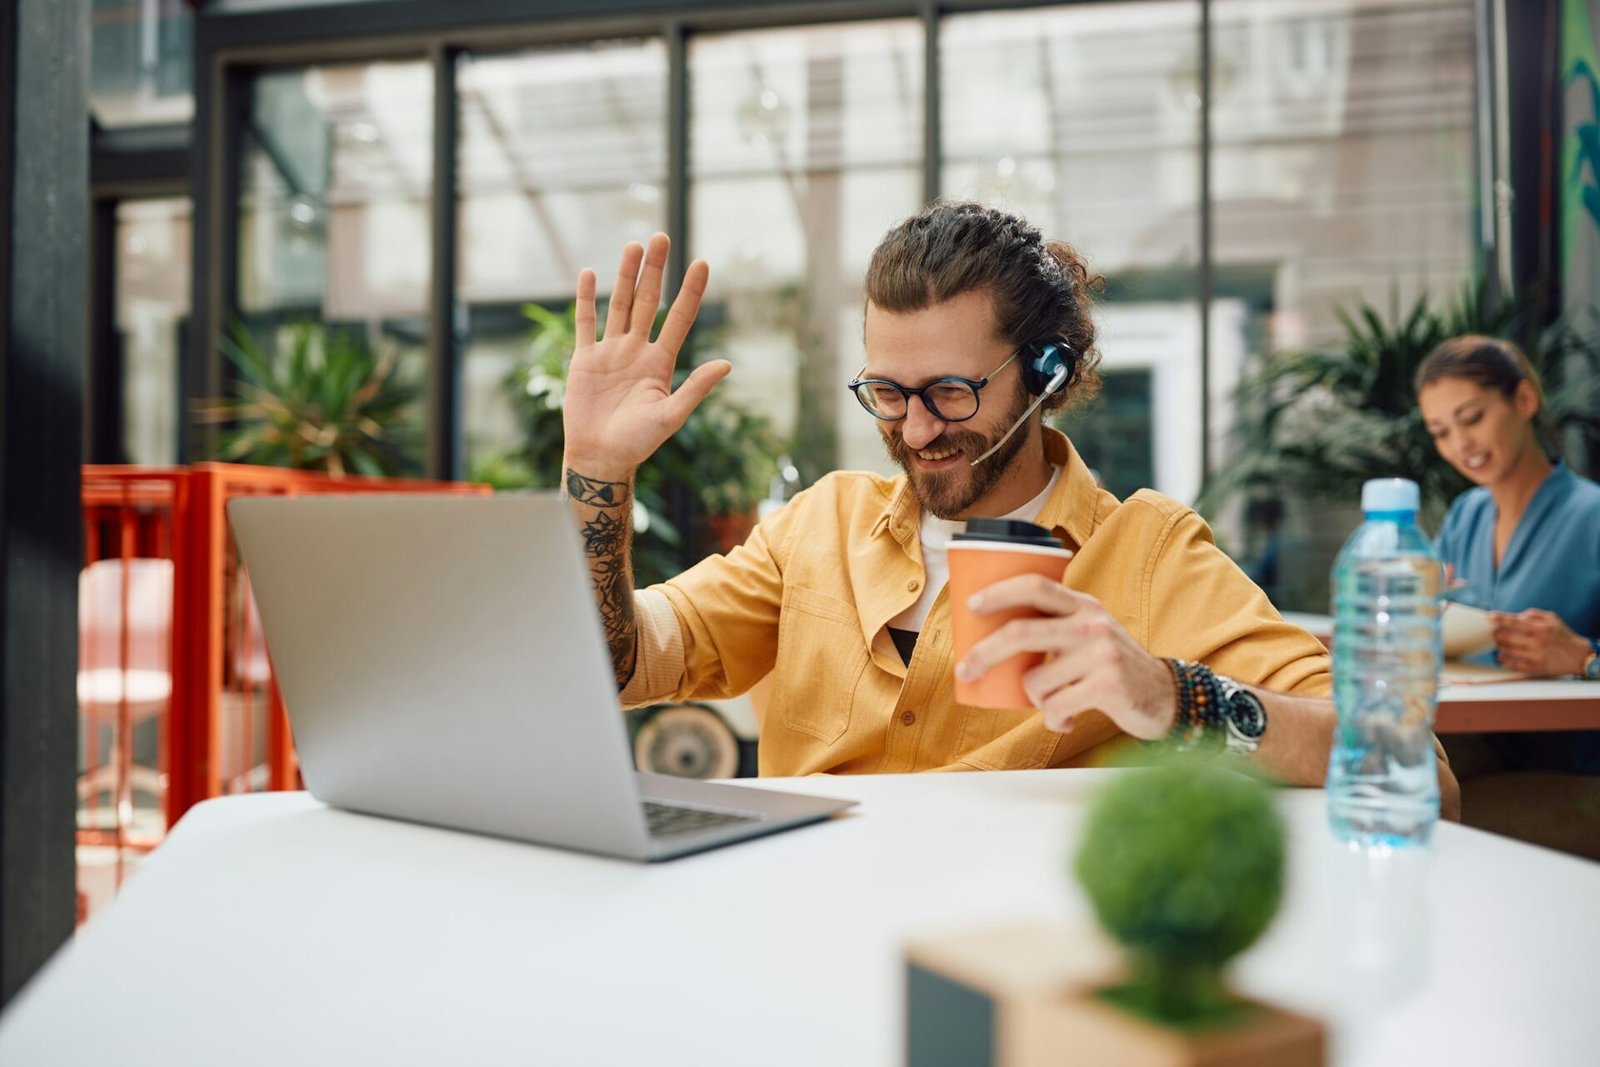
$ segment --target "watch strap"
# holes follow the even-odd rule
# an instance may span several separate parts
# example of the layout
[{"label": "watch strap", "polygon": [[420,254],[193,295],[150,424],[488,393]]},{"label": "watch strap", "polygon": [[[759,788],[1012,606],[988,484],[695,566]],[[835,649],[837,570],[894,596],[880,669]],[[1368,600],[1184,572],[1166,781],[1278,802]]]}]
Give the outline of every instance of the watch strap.
[{"label": "watch strap", "polygon": [[[1266,724],[1266,714],[1265,707],[1258,697],[1233,679],[1218,676],[1224,695],[1224,713],[1223,717],[1225,744],[1228,751],[1237,755],[1251,755],[1258,749]],[[1239,718],[1247,712],[1259,721],[1259,728],[1253,735],[1240,726]]]}]

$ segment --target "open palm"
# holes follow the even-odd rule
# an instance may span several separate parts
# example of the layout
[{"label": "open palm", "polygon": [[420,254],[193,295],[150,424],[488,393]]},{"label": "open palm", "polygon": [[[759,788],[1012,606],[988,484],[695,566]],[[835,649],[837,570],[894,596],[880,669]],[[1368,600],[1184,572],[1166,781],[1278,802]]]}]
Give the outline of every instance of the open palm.
[{"label": "open palm", "polygon": [[646,248],[632,241],[624,248],[602,338],[596,340],[596,276],[587,268],[579,275],[575,319],[577,342],[567,377],[563,421],[568,462],[594,465],[593,473],[609,476],[638,468],[671,435],[678,430],[706,395],[732,369],[726,360],[713,360],[696,368],[675,392],[670,385],[678,354],[697,315],[710,272],[705,262],[692,262],[656,339],[651,339],[670,242],[665,235],[657,233]]}]

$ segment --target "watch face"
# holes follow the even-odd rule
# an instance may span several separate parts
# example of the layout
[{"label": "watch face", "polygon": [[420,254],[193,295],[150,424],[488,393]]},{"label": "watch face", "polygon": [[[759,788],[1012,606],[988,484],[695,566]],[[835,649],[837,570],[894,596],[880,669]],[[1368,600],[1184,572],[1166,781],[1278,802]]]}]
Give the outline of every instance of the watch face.
[{"label": "watch face", "polygon": [[1234,694],[1229,702],[1229,717],[1234,726],[1243,737],[1253,740],[1259,739],[1264,733],[1266,724],[1265,710],[1260,700],[1252,693],[1241,688]]},{"label": "watch face", "polygon": [[1600,680],[1600,654],[1595,654],[1590,656],[1585,665],[1583,678],[1590,680]]}]

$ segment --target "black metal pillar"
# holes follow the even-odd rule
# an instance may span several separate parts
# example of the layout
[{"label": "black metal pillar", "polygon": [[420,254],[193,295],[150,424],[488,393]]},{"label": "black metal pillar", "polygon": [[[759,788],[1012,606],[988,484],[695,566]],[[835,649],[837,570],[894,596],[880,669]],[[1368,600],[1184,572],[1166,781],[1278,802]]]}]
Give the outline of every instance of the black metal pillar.
[{"label": "black metal pillar", "polygon": [[200,9],[195,16],[194,110],[189,188],[193,206],[191,306],[188,339],[179,355],[180,404],[179,411],[179,456],[182,463],[214,458],[217,427],[198,427],[189,415],[192,400],[221,395],[225,378],[219,342],[238,313],[238,216],[241,143],[249,120],[250,96],[245,71],[216,61],[213,39],[224,19]]},{"label": "black metal pillar", "polygon": [[0,251],[0,669],[0,1002],[9,1000],[72,932],[75,913],[74,829],[76,741],[77,576],[82,557],[79,500],[87,273],[84,237],[88,215],[88,129],[84,63],[88,50],[86,0],[12,0],[0,6],[0,195],[4,213]]},{"label": "black metal pillar", "polygon": [[1560,10],[1556,0],[1532,0],[1506,6],[1506,44],[1510,199],[1509,224],[1511,283],[1515,292],[1531,294],[1535,322],[1529,325],[1542,327],[1559,315],[1562,299],[1560,288],[1561,181],[1558,146],[1561,138],[1562,77],[1559,46]]},{"label": "black metal pillar", "polygon": [[1506,180],[1504,161],[1505,152],[1504,105],[1503,9],[1499,0],[1474,0],[1476,113],[1475,150],[1478,180],[1478,209],[1477,228],[1485,297],[1491,308],[1503,301],[1511,282],[1504,269],[1506,236],[1503,230],[1501,209],[1506,205],[1510,187]]},{"label": "black metal pillar", "polygon": [[120,335],[116,325],[115,268],[118,201],[110,198],[95,198],[91,206],[88,239],[89,288],[87,293],[89,333],[85,386],[85,421],[83,439],[83,460],[89,463],[126,463],[123,409],[124,369]]},{"label": "black metal pillar", "polygon": [[674,300],[691,255],[691,211],[689,187],[690,154],[689,131],[691,106],[688,67],[688,46],[683,25],[675,21],[668,25],[665,36],[668,62],[667,107],[667,209],[666,230],[672,242],[663,298],[668,301]]},{"label": "black metal pillar", "polygon": [[458,197],[458,146],[457,51],[443,46],[432,49],[431,58],[434,70],[433,121],[432,258],[429,333],[429,417],[427,421],[427,473],[435,478],[458,479],[466,475],[461,409],[463,317],[457,297]]}]

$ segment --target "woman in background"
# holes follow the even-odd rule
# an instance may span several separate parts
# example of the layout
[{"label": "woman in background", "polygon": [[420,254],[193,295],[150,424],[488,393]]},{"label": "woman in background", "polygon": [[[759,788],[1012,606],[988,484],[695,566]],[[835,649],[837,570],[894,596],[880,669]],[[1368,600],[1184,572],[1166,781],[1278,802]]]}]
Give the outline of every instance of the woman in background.
[{"label": "woman in background", "polygon": [[[1465,335],[1440,344],[1420,364],[1415,381],[1421,415],[1440,455],[1475,485],[1452,503],[1437,540],[1441,558],[1468,587],[1466,600],[1493,611],[1498,660],[1503,667],[1532,676],[1575,675],[1600,682],[1600,494],[1600,487],[1548,456],[1540,440],[1542,393],[1532,366],[1514,344],[1487,336]],[[1474,769],[1600,775],[1600,731],[1484,735],[1479,753],[1463,751],[1456,769],[1464,785],[1463,816],[1476,825],[1471,795],[1465,780]],[[1520,815],[1548,824],[1554,815],[1577,816],[1587,841],[1547,843],[1592,855],[1600,854],[1600,782],[1590,779],[1579,783],[1525,782],[1495,798],[1500,809],[1538,793],[1545,802]],[[1492,826],[1523,837],[1546,838],[1542,827],[1534,834]],[[1446,744],[1456,764],[1458,744]]]}]

